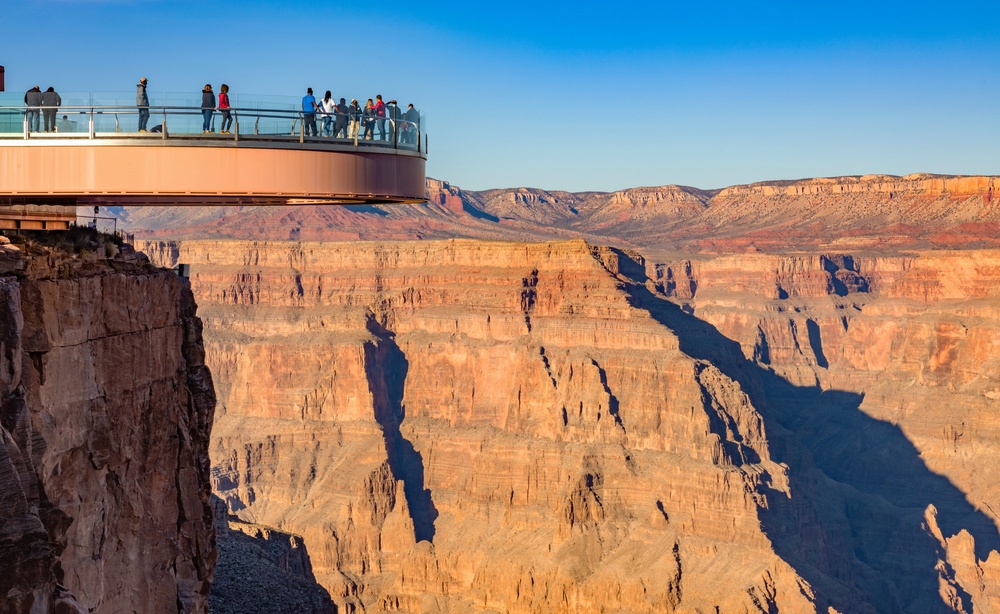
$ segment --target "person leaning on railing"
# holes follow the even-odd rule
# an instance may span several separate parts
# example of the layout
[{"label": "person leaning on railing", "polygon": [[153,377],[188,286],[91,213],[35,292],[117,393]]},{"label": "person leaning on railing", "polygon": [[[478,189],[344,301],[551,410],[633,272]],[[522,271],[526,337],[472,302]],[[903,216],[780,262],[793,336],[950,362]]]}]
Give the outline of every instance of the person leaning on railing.
[{"label": "person leaning on railing", "polygon": [[139,81],[137,86],[136,101],[139,116],[138,121],[138,132],[147,132],[147,125],[149,118],[149,99],[146,91],[146,87],[148,82],[147,78],[143,77]]}]

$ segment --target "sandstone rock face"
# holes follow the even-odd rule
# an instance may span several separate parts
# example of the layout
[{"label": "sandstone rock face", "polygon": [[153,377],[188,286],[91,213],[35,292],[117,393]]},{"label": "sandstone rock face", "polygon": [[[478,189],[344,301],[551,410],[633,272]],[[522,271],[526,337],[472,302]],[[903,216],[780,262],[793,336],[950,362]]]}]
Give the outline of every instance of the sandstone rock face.
[{"label": "sandstone rock face", "polygon": [[0,330],[2,335],[0,459],[0,610],[7,612],[204,612],[216,555],[210,495],[208,444],[215,398],[211,377],[204,363],[201,329],[190,290],[175,276],[121,256],[112,261],[98,261],[28,244],[19,274],[0,280]]},{"label": "sandstone rock face", "polygon": [[[681,261],[649,267],[660,288],[685,305],[689,312],[739,344],[738,352],[796,387],[774,386],[775,420],[789,431],[789,439],[811,456],[820,474],[811,478],[825,490],[840,489],[843,502],[835,502],[823,491],[815,495],[847,510],[840,522],[856,537],[863,530],[885,541],[877,550],[863,545],[861,560],[883,577],[922,560],[924,568],[901,593],[910,599],[881,604],[902,603],[911,612],[940,592],[956,611],[995,611],[998,607],[998,516],[1000,492],[992,476],[998,432],[994,415],[1000,403],[1000,251],[964,251],[935,251],[888,257],[828,255],[790,256],[744,255]],[[859,548],[864,540],[853,536],[847,543]],[[788,459],[798,456],[790,442]]]},{"label": "sandstone rock face", "polygon": [[205,319],[209,362],[219,381],[220,409],[214,433],[215,488],[240,518],[303,536],[315,576],[344,611],[484,611],[573,612],[600,609],[637,612],[758,607],[754,603],[809,607],[797,574],[775,554],[760,526],[764,488],[784,489],[784,469],[770,460],[763,424],[741,387],[714,367],[680,353],[676,336],[632,302],[619,271],[643,269],[622,253],[577,242],[533,245],[454,241],[390,244],[262,244],[203,242],[143,246],[148,253],[192,263],[192,282]]},{"label": "sandstone rock face", "polygon": [[238,517],[303,537],[315,577],[342,611],[567,612],[759,611],[882,612],[991,611],[996,608],[1000,543],[989,451],[996,447],[989,411],[998,401],[996,279],[1000,254],[988,252],[863,256],[836,254],[780,257],[756,254],[649,261],[631,252],[572,242],[530,244],[460,241],[334,244],[195,241],[142,245],[155,262],[192,264],[192,286],[206,322],[207,360],[217,377],[220,407],[213,439],[214,487]]}]

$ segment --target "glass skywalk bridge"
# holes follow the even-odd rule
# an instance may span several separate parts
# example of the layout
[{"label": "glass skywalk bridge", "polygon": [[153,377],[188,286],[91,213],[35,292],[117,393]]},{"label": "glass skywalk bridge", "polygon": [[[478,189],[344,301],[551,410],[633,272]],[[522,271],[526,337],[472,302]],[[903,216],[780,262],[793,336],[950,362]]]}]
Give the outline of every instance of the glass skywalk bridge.
[{"label": "glass skywalk bridge", "polygon": [[[320,136],[310,136],[309,118],[298,109],[298,99],[273,97],[235,100],[229,134],[202,133],[203,112],[191,97],[175,101],[182,104],[150,105],[147,132],[138,132],[139,110],[134,104],[124,104],[127,95],[62,95],[63,103],[56,111],[55,132],[32,132],[30,112],[22,102],[22,94],[0,94],[0,228],[63,228],[74,220],[77,205],[112,206],[202,205],[375,204],[423,202],[427,140],[422,114],[411,120],[403,119],[403,110],[389,109],[386,117],[359,127],[357,139],[348,130],[339,136],[322,136],[325,118],[319,113],[314,117]],[[215,130],[221,130],[221,111],[213,114]]]}]

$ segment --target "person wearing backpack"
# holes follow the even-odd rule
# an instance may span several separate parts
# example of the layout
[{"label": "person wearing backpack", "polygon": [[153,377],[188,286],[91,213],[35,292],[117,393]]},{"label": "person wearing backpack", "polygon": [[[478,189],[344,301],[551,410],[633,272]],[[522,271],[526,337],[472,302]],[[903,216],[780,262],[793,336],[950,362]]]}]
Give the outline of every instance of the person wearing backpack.
[{"label": "person wearing backpack", "polygon": [[355,147],[357,145],[362,111],[359,103],[357,99],[353,99],[348,110],[349,127],[348,132],[348,138],[353,139]]}]

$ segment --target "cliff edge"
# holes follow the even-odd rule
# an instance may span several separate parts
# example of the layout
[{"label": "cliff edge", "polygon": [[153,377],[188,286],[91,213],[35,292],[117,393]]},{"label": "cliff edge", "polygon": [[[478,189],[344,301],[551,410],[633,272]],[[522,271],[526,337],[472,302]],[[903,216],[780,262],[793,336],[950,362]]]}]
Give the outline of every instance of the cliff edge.
[{"label": "cliff edge", "polygon": [[209,438],[216,398],[201,339],[201,325],[187,281],[149,265],[144,256],[81,229],[63,239],[39,238],[46,241],[66,240],[62,246],[0,239],[0,580],[0,612],[204,612],[217,556],[210,493]]}]

